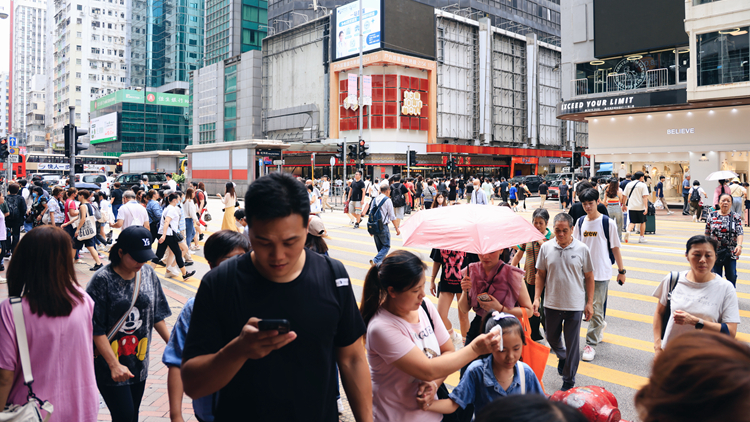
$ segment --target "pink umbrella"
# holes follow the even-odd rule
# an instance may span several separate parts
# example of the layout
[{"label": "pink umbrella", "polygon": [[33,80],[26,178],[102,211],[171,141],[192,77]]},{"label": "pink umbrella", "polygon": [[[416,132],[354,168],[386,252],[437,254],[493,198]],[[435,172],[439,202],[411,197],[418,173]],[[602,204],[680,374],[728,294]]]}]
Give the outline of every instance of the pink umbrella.
[{"label": "pink umbrella", "polygon": [[544,237],[530,222],[506,207],[471,204],[424,210],[412,215],[400,228],[404,241],[404,246],[423,246],[432,248],[453,250],[481,254],[489,253],[520,244],[543,239]]}]

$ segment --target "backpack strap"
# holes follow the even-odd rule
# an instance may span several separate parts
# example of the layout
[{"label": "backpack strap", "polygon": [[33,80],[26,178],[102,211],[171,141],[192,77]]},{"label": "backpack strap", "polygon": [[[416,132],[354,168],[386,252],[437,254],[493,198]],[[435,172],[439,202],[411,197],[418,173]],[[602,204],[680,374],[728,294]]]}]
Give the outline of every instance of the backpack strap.
[{"label": "backpack strap", "polygon": [[674,289],[675,289],[679,279],[679,272],[671,271],[670,274],[670,280],[668,296],[667,298],[668,302],[671,302],[671,296]]},{"label": "backpack strap", "polygon": [[582,240],[583,236],[582,231],[582,225],[586,216],[585,215],[580,217],[579,218],[576,225],[577,225],[579,231],[579,235],[580,239],[577,240]]},{"label": "backpack strap", "polygon": [[423,300],[421,304],[422,309],[424,310],[432,328],[434,332],[434,324],[429,311],[426,304],[426,299],[423,299]]},{"label": "backpack strap", "polygon": [[525,369],[523,363],[519,360],[517,363],[517,369],[518,371],[521,390],[521,394],[526,394],[525,375]]},{"label": "backpack strap", "polygon": [[615,259],[612,250],[610,239],[609,227],[610,219],[607,215],[602,214],[603,219],[602,220],[602,224],[604,233],[607,243],[608,254],[612,263],[615,264]]},{"label": "backpack strap", "polygon": [[350,279],[348,274],[344,266],[340,261],[333,259],[328,256],[323,256],[327,262],[328,265],[334,275],[336,287],[341,287],[350,285]]}]

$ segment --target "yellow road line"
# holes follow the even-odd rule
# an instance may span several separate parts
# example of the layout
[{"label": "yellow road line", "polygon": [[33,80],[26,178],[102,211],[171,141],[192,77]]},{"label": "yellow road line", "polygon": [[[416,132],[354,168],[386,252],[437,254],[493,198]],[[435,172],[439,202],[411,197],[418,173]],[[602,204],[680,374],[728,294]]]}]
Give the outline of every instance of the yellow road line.
[{"label": "yellow road line", "polygon": [[[614,384],[638,390],[648,383],[648,378],[596,365],[585,362],[580,362],[577,374],[586,376]],[[547,362],[547,367],[557,368],[558,360],[555,354],[551,354]]]}]

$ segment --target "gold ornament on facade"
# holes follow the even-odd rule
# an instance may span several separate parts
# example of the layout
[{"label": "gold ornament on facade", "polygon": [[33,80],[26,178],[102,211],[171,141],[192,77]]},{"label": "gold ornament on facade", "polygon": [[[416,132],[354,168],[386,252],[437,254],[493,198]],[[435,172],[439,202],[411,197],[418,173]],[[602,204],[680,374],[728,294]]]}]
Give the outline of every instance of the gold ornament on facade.
[{"label": "gold ornament on facade", "polygon": [[420,93],[411,91],[405,91],[404,96],[402,108],[402,115],[412,115],[419,116],[421,113],[421,109],[423,105],[421,98]]}]

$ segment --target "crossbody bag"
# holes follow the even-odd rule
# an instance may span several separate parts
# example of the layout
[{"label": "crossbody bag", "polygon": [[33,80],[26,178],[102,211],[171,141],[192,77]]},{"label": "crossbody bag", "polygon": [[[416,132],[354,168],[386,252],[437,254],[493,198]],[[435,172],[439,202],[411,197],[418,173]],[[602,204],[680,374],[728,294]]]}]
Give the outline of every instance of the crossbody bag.
[{"label": "crossbody bag", "polygon": [[[21,297],[11,297],[10,300],[12,311],[12,315],[15,327],[16,338],[24,379],[24,384],[28,388],[27,403],[23,405],[11,405],[5,408],[0,414],[0,421],[5,422],[47,422],[53,412],[54,408],[52,404],[37,398],[32,389],[32,385],[34,381],[31,367],[29,350]],[[47,412],[47,416],[42,418],[40,410],[41,409]]]},{"label": "crossbody bag", "polygon": [[[116,334],[125,322],[132,311],[138,298],[141,284],[141,271],[139,270],[136,275],[135,284],[133,294],[130,305],[128,309],[111,329],[108,331],[107,336],[108,343],[110,343]],[[99,356],[99,353],[95,345],[94,350],[94,357]]]}]

